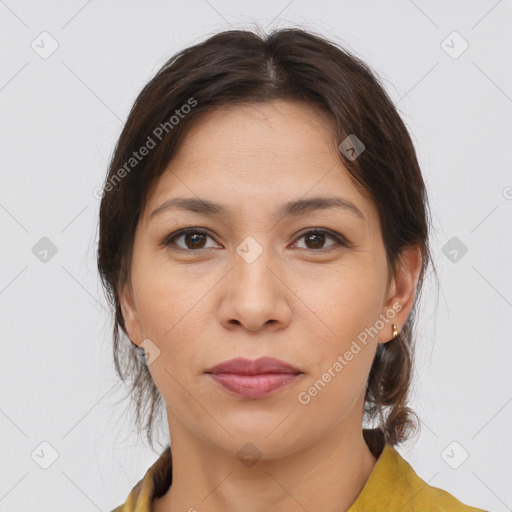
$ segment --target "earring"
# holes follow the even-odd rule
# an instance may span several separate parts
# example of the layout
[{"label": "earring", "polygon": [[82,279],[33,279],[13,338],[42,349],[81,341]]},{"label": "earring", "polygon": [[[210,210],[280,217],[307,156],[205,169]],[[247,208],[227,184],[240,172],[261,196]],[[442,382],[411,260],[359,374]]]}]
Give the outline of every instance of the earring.
[{"label": "earring", "polygon": [[397,337],[399,333],[397,329],[397,326],[394,324],[392,324],[393,330],[393,339]]}]

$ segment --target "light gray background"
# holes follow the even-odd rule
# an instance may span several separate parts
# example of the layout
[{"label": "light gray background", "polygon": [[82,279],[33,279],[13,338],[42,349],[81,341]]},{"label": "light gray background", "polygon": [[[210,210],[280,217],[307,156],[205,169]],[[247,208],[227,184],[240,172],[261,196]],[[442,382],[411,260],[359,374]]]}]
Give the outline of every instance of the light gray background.
[{"label": "light gray background", "polygon": [[[173,53],[217,31],[232,28],[303,26],[320,32],[363,58],[381,77],[412,134],[429,191],[434,218],[433,249],[441,280],[439,296],[432,281],[427,282],[418,331],[418,369],[412,405],[423,419],[420,439],[398,449],[427,483],[445,489],[467,503],[494,511],[512,510],[512,443],[508,434],[512,425],[511,344],[512,292],[512,174],[511,170],[512,112],[512,1],[377,1],[289,0],[276,1],[192,0],[188,2],[98,1],[41,2],[8,0],[0,3],[1,228],[0,303],[2,353],[0,379],[0,511],[108,511],[120,504],[158,455],[137,439],[121,399],[124,393],[113,372],[110,327],[95,264],[98,205],[92,191],[102,184],[111,153],[130,108],[141,88]],[[42,237],[49,238],[59,251],[44,263],[32,251]],[[51,450],[40,443],[48,442],[59,455],[49,469],[43,469],[30,457],[34,450],[49,461]],[[469,249],[465,255],[445,256],[442,249],[454,236]],[[52,48],[45,30],[58,42],[57,50],[44,60],[30,44]],[[456,30],[470,45],[457,59],[449,55],[461,50],[461,39],[446,38]],[[465,450],[470,457],[456,469],[462,458]]]}]

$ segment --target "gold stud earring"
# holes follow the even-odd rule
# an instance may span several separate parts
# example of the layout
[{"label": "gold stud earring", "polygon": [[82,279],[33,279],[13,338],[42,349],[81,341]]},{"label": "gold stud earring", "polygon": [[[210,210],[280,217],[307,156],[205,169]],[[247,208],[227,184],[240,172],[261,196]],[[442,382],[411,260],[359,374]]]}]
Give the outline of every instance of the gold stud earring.
[{"label": "gold stud earring", "polygon": [[399,333],[397,329],[397,326],[394,324],[392,324],[393,330],[393,338],[397,337]]}]

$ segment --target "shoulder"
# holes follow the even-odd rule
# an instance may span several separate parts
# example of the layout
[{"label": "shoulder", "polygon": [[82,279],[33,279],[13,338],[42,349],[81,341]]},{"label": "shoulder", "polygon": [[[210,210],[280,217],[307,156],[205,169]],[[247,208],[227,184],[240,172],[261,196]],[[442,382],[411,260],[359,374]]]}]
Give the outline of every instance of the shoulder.
[{"label": "shoulder", "polygon": [[427,511],[432,512],[485,512],[484,510],[467,505],[448,492],[439,488],[428,485],[414,470],[411,466],[391,445],[385,444],[366,483],[358,497],[347,512],[374,512],[378,510],[409,512]]},{"label": "shoulder", "polygon": [[169,444],[158,458],[145,473],[142,479],[138,481],[129,494],[124,504],[115,508],[110,512],[152,512],[154,499],[164,494],[168,489],[172,481],[172,458]]},{"label": "shoulder", "polygon": [[401,496],[403,511],[424,510],[428,510],[432,512],[486,512],[481,509],[467,505],[445,490],[432,486],[425,482],[414,470],[411,466],[393,447],[386,445],[386,453],[390,467],[393,467],[397,477],[397,493]]}]

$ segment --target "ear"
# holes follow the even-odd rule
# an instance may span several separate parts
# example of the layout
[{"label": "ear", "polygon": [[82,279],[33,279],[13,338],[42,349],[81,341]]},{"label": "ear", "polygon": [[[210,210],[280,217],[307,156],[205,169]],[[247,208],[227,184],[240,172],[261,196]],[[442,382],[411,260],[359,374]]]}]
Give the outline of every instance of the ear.
[{"label": "ear", "polygon": [[119,298],[125,326],[128,336],[133,344],[139,346],[143,339],[139,315],[134,296],[131,280],[129,282],[124,285],[119,295]]},{"label": "ear", "polygon": [[[385,324],[385,328],[378,332],[378,342],[385,343],[393,339],[393,329],[392,324],[396,324],[398,332],[400,332],[408,317],[413,307],[416,294],[416,289],[422,264],[422,256],[420,246],[414,245],[405,248],[400,255],[396,275],[391,279],[388,296],[385,306],[382,312],[389,321]],[[392,312],[397,313],[391,318]]]}]

